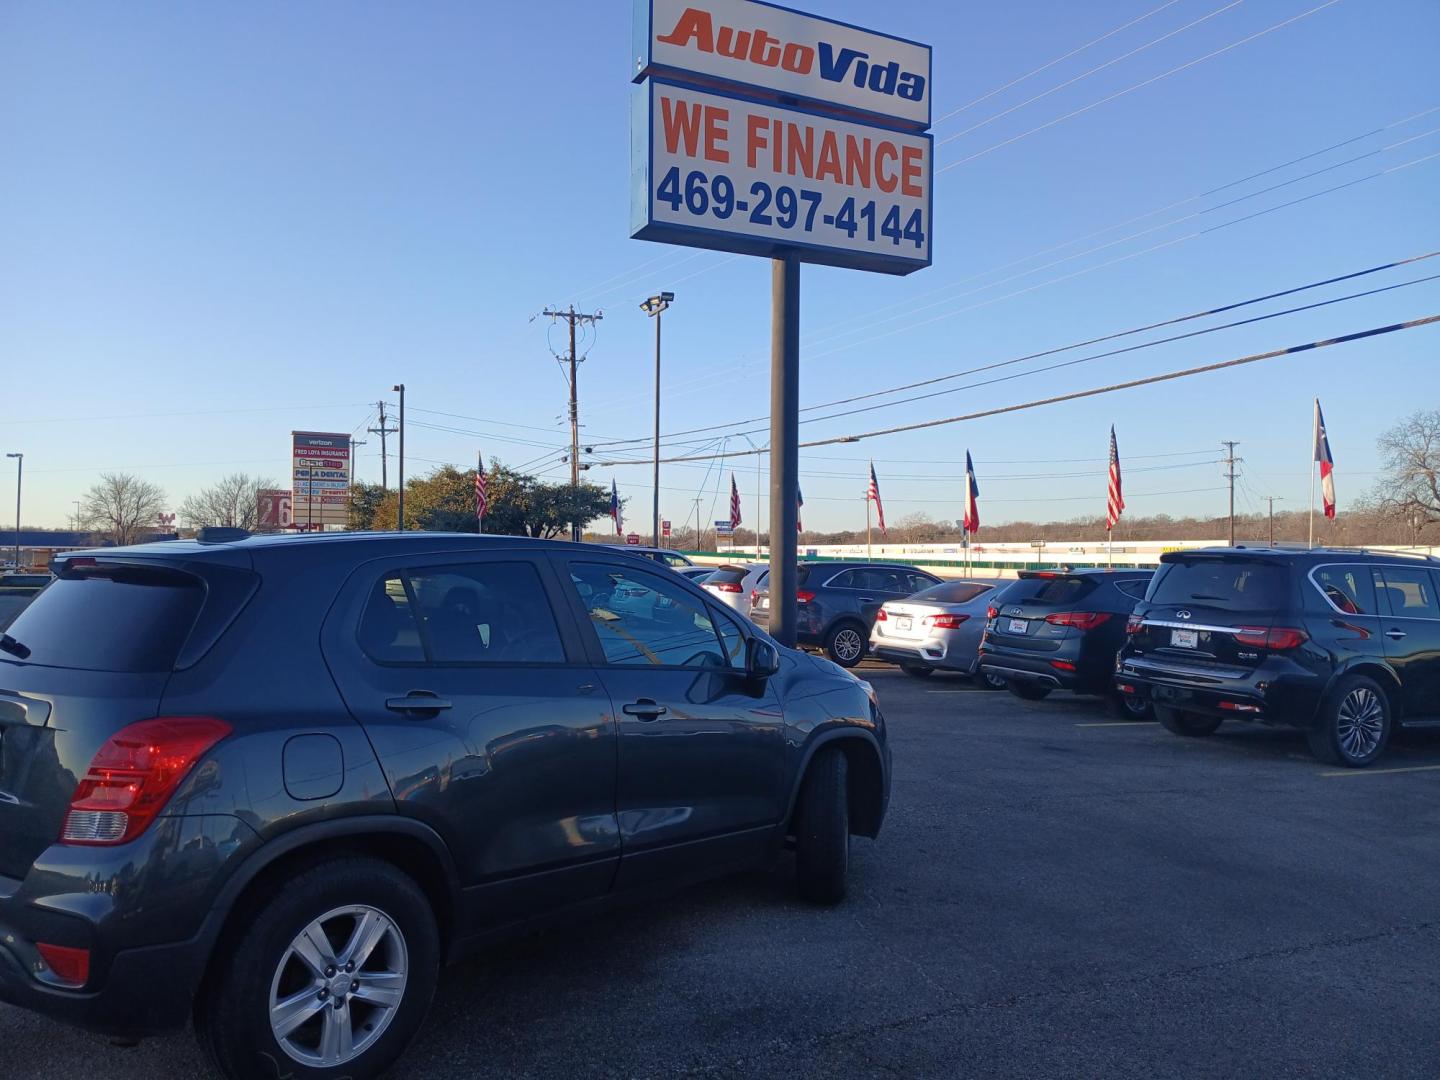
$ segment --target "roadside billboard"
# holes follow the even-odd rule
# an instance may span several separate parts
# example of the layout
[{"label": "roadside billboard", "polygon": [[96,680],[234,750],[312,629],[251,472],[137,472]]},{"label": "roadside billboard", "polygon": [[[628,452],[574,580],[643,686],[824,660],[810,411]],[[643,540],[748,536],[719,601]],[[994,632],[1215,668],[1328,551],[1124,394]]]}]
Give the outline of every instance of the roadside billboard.
[{"label": "roadside billboard", "polygon": [[343,526],[348,523],[348,507],[351,476],[351,437],[345,433],[292,432],[292,487],[291,516],[293,526],[307,529],[334,525]]}]

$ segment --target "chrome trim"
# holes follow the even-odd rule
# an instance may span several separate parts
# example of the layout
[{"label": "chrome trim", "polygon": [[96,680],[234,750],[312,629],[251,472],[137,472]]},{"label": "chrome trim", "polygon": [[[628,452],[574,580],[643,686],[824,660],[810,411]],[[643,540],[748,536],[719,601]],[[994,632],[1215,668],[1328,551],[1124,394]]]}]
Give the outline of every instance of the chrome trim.
[{"label": "chrome trim", "polygon": [[[1357,567],[1372,573],[1372,589],[1377,588],[1373,580],[1373,567],[1364,563],[1334,562],[1333,563],[1317,564],[1307,572],[1306,577],[1331,610],[1348,618],[1379,618],[1378,613],[1349,613],[1335,605],[1316,580],[1314,576],[1319,569],[1334,567]],[[1376,598],[1378,604],[1378,590]]]},{"label": "chrome trim", "polygon": [[1205,624],[1200,624],[1162,620],[1147,619],[1142,619],[1142,626],[1155,626],[1176,629],[1194,630],[1233,634],[1240,632],[1240,627],[1228,627]]}]

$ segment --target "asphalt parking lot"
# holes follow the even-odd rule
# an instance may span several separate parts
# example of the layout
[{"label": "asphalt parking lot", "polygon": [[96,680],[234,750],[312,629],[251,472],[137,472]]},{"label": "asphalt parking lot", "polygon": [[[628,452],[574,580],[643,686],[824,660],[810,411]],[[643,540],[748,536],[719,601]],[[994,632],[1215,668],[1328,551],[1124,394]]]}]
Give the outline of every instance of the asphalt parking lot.
[{"label": "asphalt parking lot", "polygon": [[[943,676],[921,681],[866,664],[889,718],[895,762],[892,808],[879,842],[855,842],[850,900],[835,910],[810,909],[795,901],[789,866],[712,885],[493,951],[446,974],[428,1026],[392,1075],[408,1078],[492,1077],[1177,1076],[1435,1076],[1440,1070],[1434,1015],[1440,984],[1440,735],[1404,736],[1376,769],[1343,773],[1315,763],[1297,734],[1229,724],[1211,739],[1181,740],[1154,725],[1117,721],[1093,702],[1058,695],[1035,705]],[[188,1034],[125,1049],[0,1005],[1,1075],[19,1077],[184,1078],[210,1075]]]}]

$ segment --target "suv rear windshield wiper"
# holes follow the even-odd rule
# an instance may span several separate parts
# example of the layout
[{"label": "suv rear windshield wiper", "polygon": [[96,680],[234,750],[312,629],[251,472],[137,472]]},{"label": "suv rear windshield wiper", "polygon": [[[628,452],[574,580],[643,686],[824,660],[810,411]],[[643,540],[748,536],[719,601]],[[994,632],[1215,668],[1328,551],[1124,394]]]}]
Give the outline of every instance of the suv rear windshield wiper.
[{"label": "suv rear windshield wiper", "polygon": [[0,633],[0,648],[22,660],[28,658],[31,654],[31,649],[7,633]]}]

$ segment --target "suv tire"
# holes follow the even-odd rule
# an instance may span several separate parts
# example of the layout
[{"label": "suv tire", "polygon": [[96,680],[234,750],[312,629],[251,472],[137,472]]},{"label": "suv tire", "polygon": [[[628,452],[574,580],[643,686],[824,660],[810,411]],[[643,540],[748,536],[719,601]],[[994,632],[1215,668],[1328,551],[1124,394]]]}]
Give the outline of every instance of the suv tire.
[{"label": "suv tire", "polygon": [[[195,1022],[200,1042],[219,1072],[229,1078],[280,1076],[302,1080],[376,1077],[398,1059],[425,1019],[438,979],[440,956],[439,934],[432,906],[418,884],[392,864],[375,859],[356,857],[327,860],[283,881],[252,915],[230,949],[213,957],[212,966],[220,973],[199,1000]],[[300,1003],[307,1018],[281,1044],[273,1018],[276,1000]],[[353,970],[346,971],[347,953],[363,937],[371,948],[354,950]],[[352,1054],[336,1048],[343,1033],[349,1032]],[[377,979],[368,986],[367,971]],[[314,991],[313,1007],[305,996]]]},{"label": "suv tire", "polygon": [[1109,698],[1113,714],[1119,719],[1140,722],[1151,721],[1154,717],[1154,709],[1150,700],[1115,690]]},{"label": "suv tire", "polygon": [[1306,732],[1311,753],[1322,762],[1353,768],[1369,766],[1385,751],[1393,726],[1390,703],[1382,687],[1365,676],[1351,675],[1337,679],[1321,700],[1314,726]]},{"label": "suv tire", "polygon": [[1008,682],[1004,676],[979,669],[974,677],[977,686],[981,689],[991,691],[1004,690],[1008,688]]},{"label": "suv tire", "polygon": [[1202,737],[1211,735],[1221,726],[1222,718],[1178,710],[1172,707],[1155,704],[1153,710],[1156,718],[1162,727],[1174,734],[1189,737]]},{"label": "suv tire", "polygon": [[1018,698],[1028,701],[1040,701],[1049,696],[1053,688],[1038,681],[1030,679],[1008,679],[1006,685],[1007,689]]},{"label": "suv tire", "polygon": [[927,678],[934,674],[934,669],[926,665],[906,664],[902,664],[901,669],[905,674],[915,678]]},{"label": "suv tire", "polygon": [[857,665],[864,657],[868,647],[867,634],[862,624],[852,621],[844,621],[835,625],[826,636],[824,646],[828,658],[842,667],[851,668]]},{"label": "suv tire", "polygon": [[844,753],[837,746],[819,749],[808,767],[797,807],[796,830],[796,862],[799,893],[807,902],[825,905],[834,905],[845,897],[849,856],[848,763]]}]

